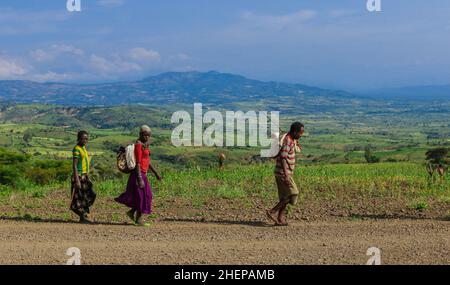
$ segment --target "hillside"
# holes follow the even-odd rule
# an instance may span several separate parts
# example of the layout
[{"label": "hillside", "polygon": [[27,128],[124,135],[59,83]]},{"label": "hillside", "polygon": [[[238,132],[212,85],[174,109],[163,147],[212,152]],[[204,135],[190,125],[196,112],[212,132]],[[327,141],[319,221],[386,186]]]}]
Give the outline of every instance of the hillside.
[{"label": "hillside", "polygon": [[450,101],[450,85],[430,85],[428,86],[413,86],[397,88],[389,88],[381,89],[366,93],[367,96],[370,97],[386,99],[411,100],[424,101],[434,100],[441,101]]},{"label": "hillside", "polygon": [[250,79],[237,75],[212,71],[208,72],[171,72],[149,77],[138,81],[80,85],[76,84],[46,83],[40,83],[29,81],[0,81],[0,101],[5,101],[21,103],[35,103],[56,104],[69,106],[80,105],[100,105],[145,104],[160,105],[191,104],[197,102],[236,108],[257,107],[278,108],[283,107],[285,113],[308,111],[326,112],[331,111],[338,111],[343,108],[363,106],[368,103],[369,99],[359,99],[353,95],[344,91],[328,90],[303,85],[277,82],[266,82]]}]

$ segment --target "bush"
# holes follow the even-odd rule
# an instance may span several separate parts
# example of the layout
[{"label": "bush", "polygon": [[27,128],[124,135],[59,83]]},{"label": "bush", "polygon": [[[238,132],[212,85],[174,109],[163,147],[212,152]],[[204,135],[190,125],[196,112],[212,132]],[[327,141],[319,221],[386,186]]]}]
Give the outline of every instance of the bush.
[{"label": "bush", "polygon": [[8,150],[4,148],[0,148],[0,164],[3,165],[8,165],[22,163],[26,162],[29,160],[29,156],[15,152],[8,151]]},{"label": "bush", "polygon": [[26,171],[26,177],[32,182],[39,185],[46,185],[52,182],[63,182],[67,180],[70,175],[71,171],[71,166],[70,161],[54,160],[39,160],[34,163],[33,166]]},{"label": "bush", "polygon": [[365,158],[368,164],[369,163],[377,163],[381,160],[379,158],[374,155],[370,146],[367,146],[365,150]]},{"label": "bush", "polygon": [[449,149],[445,148],[437,148],[433,149],[430,149],[430,150],[426,152],[426,160],[433,164],[437,164],[446,165],[450,164],[450,160]]},{"label": "bush", "polygon": [[21,172],[17,167],[9,165],[0,165],[0,184],[3,185],[15,186],[17,181],[20,177],[20,172]]}]

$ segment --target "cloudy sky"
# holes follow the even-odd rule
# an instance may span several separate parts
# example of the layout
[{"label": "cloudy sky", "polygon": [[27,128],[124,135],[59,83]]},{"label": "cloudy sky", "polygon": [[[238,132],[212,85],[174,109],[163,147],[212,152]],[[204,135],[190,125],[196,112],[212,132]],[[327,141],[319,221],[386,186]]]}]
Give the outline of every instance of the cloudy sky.
[{"label": "cloudy sky", "polygon": [[357,90],[414,85],[450,84],[450,0],[381,0],[383,12],[371,13],[366,9],[366,0],[135,0],[81,0],[82,11],[70,13],[66,10],[66,0],[1,0],[0,5],[0,79],[23,79],[41,81],[56,81],[84,83],[136,79],[167,71],[212,70],[241,74],[251,78],[302,83],[324,87]]}]

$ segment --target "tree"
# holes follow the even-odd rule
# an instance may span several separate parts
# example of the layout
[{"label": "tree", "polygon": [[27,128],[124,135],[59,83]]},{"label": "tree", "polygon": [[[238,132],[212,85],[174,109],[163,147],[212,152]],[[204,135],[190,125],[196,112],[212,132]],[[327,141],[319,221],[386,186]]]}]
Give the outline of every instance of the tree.
[{"label": "tree", "polygon": [[23,139],[26,144],[29,144],[32,138],[33,138],[33,134],[27,130],[27,132],[26,130],[23,136]]},{"label": "tree", "polygon": [[426,160],[430,163],[436,165],[442,164],[443,165],[448,165],[450,160],[449,153],[449,149],[447,148],[436,148],[434,149],[428,150],[426,153]]},{"label": "tree", "polygon": [[368,164],[369,163],[377,163],[381,160],[379,158],[374,155],[372,151],[371,146],[367,146],[365,149],[365,158]]},{"label": "tree", "polygon": [[445,174],[446,170],[450,164],[450,154],[449,156],[450,150],[447,148],[434,148],[436,149],[431,149],[426,152],[426,160],[428,161],[427,170],[428,174],[429,172],[430,177],[432,177],[435,170],[437,170],[437,173],[441,176],[442,180]]}]

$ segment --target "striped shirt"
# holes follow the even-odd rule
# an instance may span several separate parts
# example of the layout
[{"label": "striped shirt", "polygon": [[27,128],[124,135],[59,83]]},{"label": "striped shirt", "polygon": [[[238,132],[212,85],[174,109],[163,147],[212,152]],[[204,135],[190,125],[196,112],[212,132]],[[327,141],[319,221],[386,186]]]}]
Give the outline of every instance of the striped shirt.
[{"label": "striped shirt", "polygon": [[73,154],[73,158],[77,158],[78,159],[77,170],[79,175],[86,174],[90,173],[89,172],[90,161],[89,156],[87,150],[85,146],[82,147],[78,145],[76,145],[73,150],[72,152]]},{"label": "striped shirt", "polygon": [[292,176],[295,166],[296,161],[295,150],[295,143],[294,138],[293,140],[289,133],[283,141],[282,145],[281,146],[279,154],[276,159],[275,176],[285,176],[284,170],[282,164],[282,160],[286,160],[288,167],[286,175],[291,176]]}]

